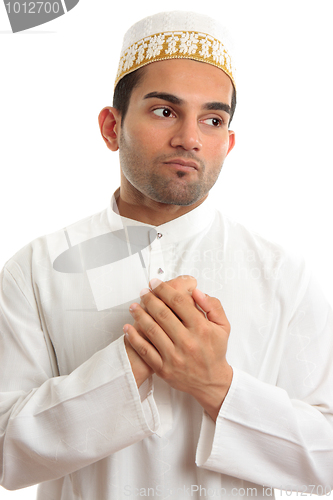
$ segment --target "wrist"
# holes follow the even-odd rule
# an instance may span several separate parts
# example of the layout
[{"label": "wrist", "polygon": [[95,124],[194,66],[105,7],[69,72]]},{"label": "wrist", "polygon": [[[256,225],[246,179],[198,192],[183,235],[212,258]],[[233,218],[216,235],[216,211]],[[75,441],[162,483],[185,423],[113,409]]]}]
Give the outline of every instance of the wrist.
[{"label": "wrist", "polygon": [[229,364],[223,377],[223,382],[218,384],[212,384],[206,388],[203,394],[196,398],[197,400],[214,422],[216,421],[218,414],[230,388],[232,382],[233,372],[232,368]]}]

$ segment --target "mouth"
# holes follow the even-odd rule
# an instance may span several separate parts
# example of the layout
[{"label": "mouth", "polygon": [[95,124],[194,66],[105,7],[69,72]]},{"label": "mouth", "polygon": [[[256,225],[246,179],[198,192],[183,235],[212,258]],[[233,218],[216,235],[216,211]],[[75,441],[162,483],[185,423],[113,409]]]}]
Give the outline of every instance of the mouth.
[{"label": "mouth", "polygon": [[193,161],[188,161],[180,158],[176,158],[163,162],[167,165],[173,168],[183,171],[188,171],[199,170],[198,164],[197,163]]}]

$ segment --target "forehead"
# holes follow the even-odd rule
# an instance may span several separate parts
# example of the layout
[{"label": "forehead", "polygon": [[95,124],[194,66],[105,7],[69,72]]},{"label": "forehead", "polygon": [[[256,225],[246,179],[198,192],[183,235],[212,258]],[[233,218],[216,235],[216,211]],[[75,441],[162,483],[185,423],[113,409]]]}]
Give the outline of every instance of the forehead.
[{"label": "forehead", "polygon": [[138,86],[134,89],[132,94],[133,100],[142,100],[147,93],[154,92],[164,92],[176,95],[186,102],[196,101],[207,102],[219,101],[224,102],[230,105],[232,96],[233,86],[231,80],[221,69],[209,64],[187,59],[174,59],[151,63],[144,67],[144,74]]}]

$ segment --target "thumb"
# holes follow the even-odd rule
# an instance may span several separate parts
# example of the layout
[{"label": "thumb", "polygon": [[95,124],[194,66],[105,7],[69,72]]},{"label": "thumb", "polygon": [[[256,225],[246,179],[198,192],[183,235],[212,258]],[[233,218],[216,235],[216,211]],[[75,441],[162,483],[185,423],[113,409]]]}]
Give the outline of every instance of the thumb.
[{"label": "thumb", "polygon": [[208,320],[212,322],[225,328],[229,334],[230,330],[230,325],[226,316],[223,308],[220,302],[217,298],[205,294],[196,288],[192,292],[192,297],[197,304],[206,314]]}]

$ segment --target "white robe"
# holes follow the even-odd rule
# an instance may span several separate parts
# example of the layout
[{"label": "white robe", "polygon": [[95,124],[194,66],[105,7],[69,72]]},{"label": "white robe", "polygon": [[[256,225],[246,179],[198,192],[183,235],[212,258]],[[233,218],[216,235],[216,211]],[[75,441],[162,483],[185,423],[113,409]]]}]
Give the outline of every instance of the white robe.
[{"label": "white robe", "polygon": [[[39,500],[121,500],[141,497],[174,498],[265,498],[273,493],[268,487],[320,494],[329,492],[333,485],[333,325],[331,310],[302,261],[223,216],[206,201],[188,214],[156,228],[121,217],[110,208],[57,232],[33,241],[7,262],[1,275],[0,318],[0,484],[11,490],[39,483],[38,496]],[[166,280],[188,273],[197,279],[199,289],[221,301],[231,326],[227,358],[234,371],[233,381],[215,424],[191,396],[173,389],[154,375],[137,389],[124,346],[122,326],[132,320],[128,308],[153,276]]]}]

